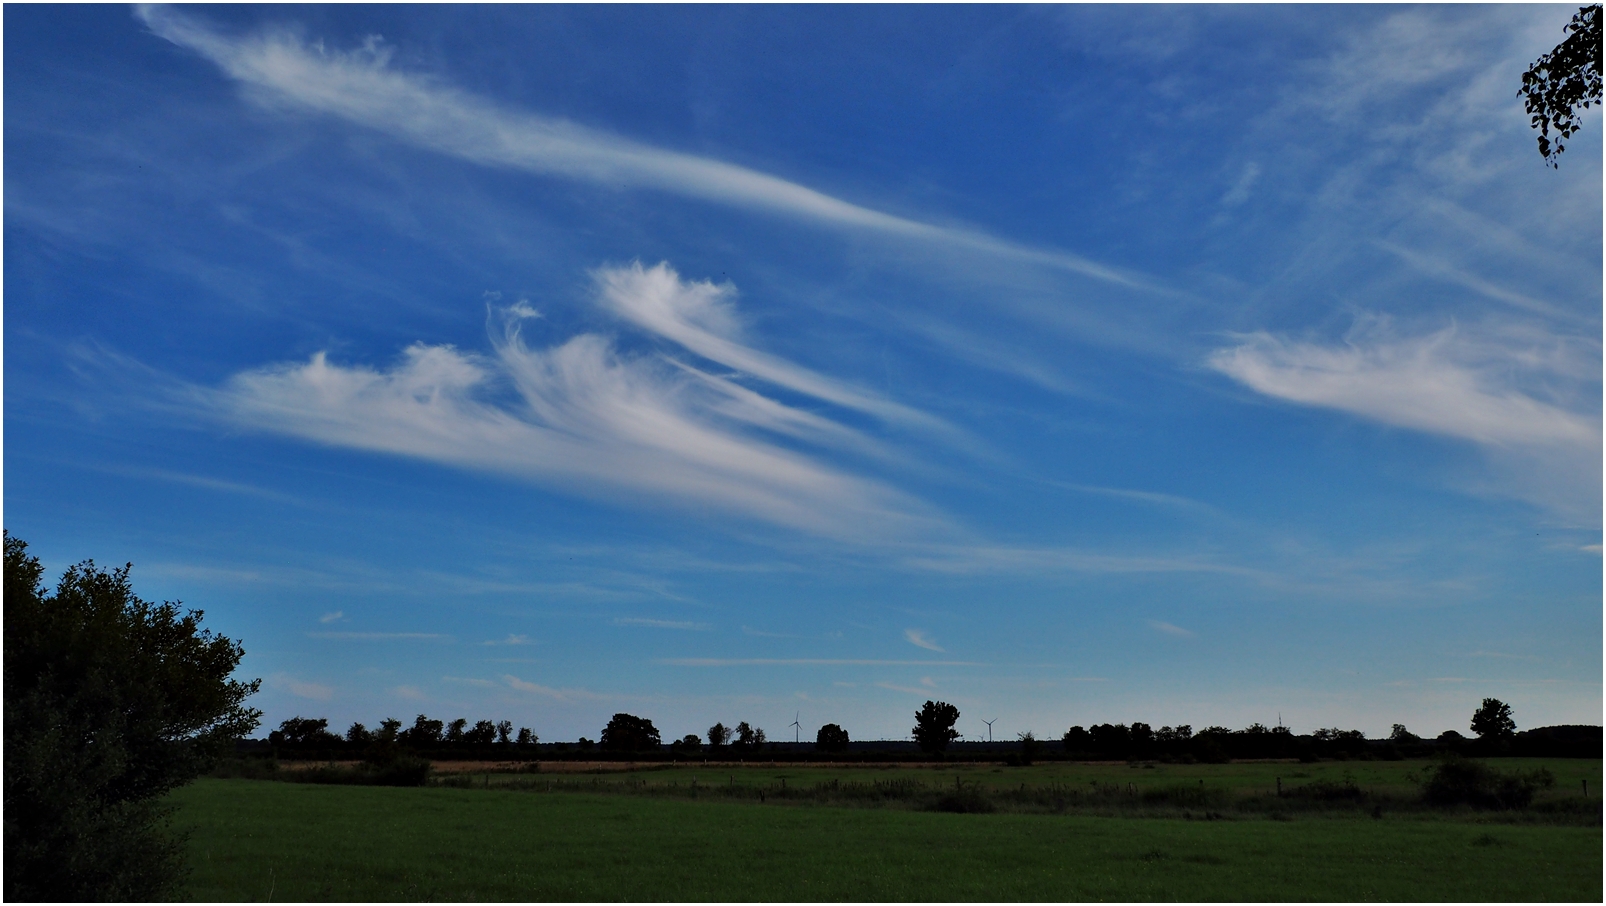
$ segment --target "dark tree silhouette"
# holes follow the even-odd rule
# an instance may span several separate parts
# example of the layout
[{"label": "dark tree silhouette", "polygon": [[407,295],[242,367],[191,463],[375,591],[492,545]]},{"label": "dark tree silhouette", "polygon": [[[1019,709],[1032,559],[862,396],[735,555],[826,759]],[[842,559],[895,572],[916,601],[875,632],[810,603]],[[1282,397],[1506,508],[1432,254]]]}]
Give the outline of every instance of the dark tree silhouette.
[{"label": "dark tree silhouette", "polygon": [[520,727],[516,739],[516,744],[521,747],[534,745],[538,742],[538,738],[528,727]]},{"label": "dark tree silhouette", "polygon": [[659,731],[655,728],[650,720],[623,713],[616,713],[602,731],[600,741],[602,748],[613,751],[632,752],[658,747],[661,743]]},{"label": "dark tree silhouette", "polygon": [[953,705],[928,700],[920,711],[916,712],[916,725],[912,730],[913,737],[922,750],[932,754],[938,754],[946,750],[947,746],[960,735],[954,728],[960,714],[959,710]]},{"label": "dark tree silhouette", "polygon": [[340,739],[327,731],[328,722],[327,718],[308,719],[297,716],[282,722],[279,728],[269,733],[269,742],[273,745],[307,746],[336,744]]},{"label": "dark tree silhouette", "polygon": [[[1533,126],[1541,131],[1537,139],[1539,153],[1552,168],[1557,167],[1557,159],[1564,149],[1563,140],[1571,138],[1581,127],[1577,112],[1602,102],[1601,62],[1601,4],[1581,8],[1564,30],[1571,34],[1549,53],[1543,55],[1524,73],[1519,96],[1523,98]],[[1553,142],[1549,135],[1553,128],[1558,135]]]},{"label": "dark tree silhouette", "polygon": [[472,746],[483,746],[492,744],[495,740],[496,730],[495,723],[489,720],[480,720],[470,729],[463,733],[463,743]]},{"label": "dark tree silhouette", "polygon": [[830,752],[840,752],[846,750],[850,741],[848,732],[836,724],[826,724],[817,732],[816,747],[819,751]]},{"label": "dark tree silhouette", "polygon": [[1066,751],[1084,751],[1090,747],[1091,738],[1087,731],[1081,726],[1071,726],[1062,736],[1062,744]]},{"label": "dark tree silhouette", "polygon": [[467,726],[467,722],[465,718],[458,718],[447,724],[444,734],[443,741],[448,744],[455,745],[463,742],[465,730]]},{"label": "dark tree silhouette", "polygon": [[1492,698],[1485,698],[1472,717],[1470,729],[1481,738],[1503,738],[1511,736],[1515,730],[1516,726],[1512,717],[1512,709],[1508,704]]},{"label": "dark tree silhouette", "polygon": [[67,568],[52,595],[42,583],[43,568],[21,540],[4,534],[4,898],[9,901],[157,900],[175,898],[184,867],[181,846],[164,832],[163,795],[208,770],[215,758],[256,727],[261,713],[244,705],[260,684],[229,679],[244,655],[240,644],[201,628],[202,612],[139,599],[129,584],[130,566],[104,572],[89,561]]},{"label": "dark tree silhouette", "polygon": [[718,748],[725,745],[729,740],[731,735],[730,730],[721,723],[717,723],[707,730],[707,738],[711,747]]},{"label": "dark tree silhouette", "polygon": [[512,738],[513,728],[513,724],[509,721],[503,720],[496,723],[495,727],[497,739],[497,743],[503,745],[509,744]]},{"label": "dark tree silhouette", "polygon": [[432,747],[440,743],[443,735],[444,723],[440,720],[433,720],[422,714],[418,714],[413,727],[401,734],[402,740],[405,744],[417,747]]},{"label": "dark tree silhouette", "polygon": [[747,722],[743,721],[737,725],[735,732],[735,745],[745,749],[752,749],[762,745],[767,741],[764,731],[760,728],[753,728]]}]

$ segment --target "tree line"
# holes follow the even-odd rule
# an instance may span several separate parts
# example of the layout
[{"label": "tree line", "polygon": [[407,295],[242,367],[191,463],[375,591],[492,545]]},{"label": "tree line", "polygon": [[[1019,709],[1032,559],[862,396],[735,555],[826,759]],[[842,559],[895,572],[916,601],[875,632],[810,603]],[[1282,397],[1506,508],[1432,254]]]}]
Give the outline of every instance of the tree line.
[{"label": "tree line", "polygon": [[[1254,723],[1240,731],[1212,725],[1196,732],[1187,724],[1154,728],[1143,722],[1073,726],[1063,733],[1056,747],[1028,732],[988,749],[1004,749],[1008,761],[1028,764],[1035,759],[1104,760],[1155,760],[1215,763],[1247,758],[1296,758],[1300,760],[1419,757],[1444,751],[1553,754],[1568,740],[1563,728],[1544,728],[1531,734],[1517,734],[1510,705],[1489,697],[1475,711],[1469,726],[1476,739],[1451,730],[1426,740],[1397,723],[1385,739],[1368,739],[1363,732],[1332,727],[1297,736],[1287,727]],[[269,734],[268,745],[288,756],[323,757],[342,752],[375,760],[399,751],[434,757],[534,757],[539,736],[508,721],[437,720],[420,713],[410,728],[393,718],[381,721],[375,730],[354,722],[342,736],[329,732],[327,719],[290,718]],[[732,728],[715,722],[702,737],[692,733],[666,743],[650,719],[622,712],[614,714],[594,741],[582,736],[575,744],[555,743],[545,747],[542,758],[564,753],[575,756],[600,754],[643,757],[744,757],[761,751],[794,756],[799,752],[789,745],[783,753],[768,740],[764,730],[743,720]],[[940,758],[962,737],[955,728],[961,713],[954,704],[929,700],[915,713],[911,736],[919,750]],[[834,722],[819,728],[812,749],[819,753],[846,753],[851,742],[848,732]]]}]

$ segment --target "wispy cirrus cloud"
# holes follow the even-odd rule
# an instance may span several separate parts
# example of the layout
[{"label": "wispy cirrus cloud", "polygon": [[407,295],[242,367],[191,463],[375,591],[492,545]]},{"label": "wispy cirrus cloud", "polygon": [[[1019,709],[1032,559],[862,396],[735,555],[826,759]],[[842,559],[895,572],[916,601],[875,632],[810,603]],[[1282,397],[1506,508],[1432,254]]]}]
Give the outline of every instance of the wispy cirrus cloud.
[{"label": "wispy cirrus cloud", "polygon": [[941,647],[924,631],[911,628],[905,630],[904,636],[909,643],[928,650],[939,652],[946,651]]},{"label": "wispy cirrus cloud", "polygon": [[882,659],[841,659],[807,658],[776,659],[766,658],[671,658],[658,660],[654,662],[671,666],[700,667],[759,666],[936,666],[959,667],[983,667],[988,665],[980,662]]},{"label": "wispy cirrus cloud", "polygon": [[1192,637],[1195,633],[1191,631],[1167,622],[1151,619],[1144,621],[1152,628],[1166,634],[1179,637]]},{"label": "wispy cirrus cloud", "polygon": [[1342,410],[1393,425],[1499,446],[1555,446],[1598,450],[1602,438],[1599,419],[1569,411],[1497,384],[1472,365],[1456,360],[1454,329],[1429,335],[1391,341],[1355,342],[1334,346],[1292,341],[1261,332],[1246,336],[1239,345],[1217,351],[1209,357],[1210,366],[1264,394],[1298,403]]},{"label": "wispy cirrus cloud", "polygon": [[524,680],[516,676],[503,674],[501,679],[508,687],[521,692],[538,695],[560,701],[585,700],[607,700],[609,696],[578,688],[555,688]]},{"label": "wispy cirrus cloud", "polygon": [[625,626],[634,626],[682,630],[705,631],[712,629],[711,624],[688,621],[676,621],[647,618],[616,618],[612,621],[614,625]]},{"label": "wispy cirrus cloud", "polygon": [[293,105],[340,118],[442,154],[477,163],[575,179],[618,188],[648,188],[844,229],[874,233],[1044,266],[1127,287],[1148,287],[1146,279],[1068,252],[1028,246],[973,229],[935,224],[874,210],[763,172],[712,159],[648,145],[564,120],[509,109],[426,76],[407,73],[390,65],[391,51],[374,36],[352,51],[330,50],[321,42],[309,43],[285,30],[270,30],[240,37],[225,35],[193,17],[165,6],[138,6],[135,13],[155,34],[204,56],[267,102]]},{"label": "wispy cirrus cloud", "polygon": [[[930,415],[845,384],[760,351],[740,341],[741,326],[734,305],[736,290],[729,284],[716,285],[708,281],[684,281],[664,262],[648,269],[637,263],[624,268],[603,268],[596,273],[601,305],[622,319],[668,339],[706,359],[798,393],[888,420],[928,427],[947,427]],[[784,410],[765,400],[760,403],[773,413],[772,428],[793,425],[815,432],[833,433],[838,427],[796,410]],[[756,401],[738,398],[737,402],[751,404]]]},{"label": "wispy cirrus cloud", "polygon": [[[601,335],[583,334],[542,350],[525,345],[518,312],[503,312],[501,333],[492,335],[493,356],[482,356],[443,345],[413,344],[390,369],[332,363],[322,352],[305,362],[276,365],[239,374],[217,389],[189,388],[189,400],[228,422],[335,446],[401,455],[533,481],[563,491],[637,503],[642,498],[704,510],[712,508],[776,525],[843,540],[891,539],[943,530],[945,522],[923,503],[886,485],[851,474],[811,454],[780,445],[776,436],[817,446],[875,446],[851,428],[771,399],[729,379],[698,373],[655,356],[627,356]],[[703,306],[687,323],[712,323],[708,284],[687,283],[665,265],[647,270],[634,265],[597,273],[614,310],[631,309],[631,292],[657,297],[639,308]],[[768,357],[760,364],[799,392],[836,393],[841,387]],[[872,407],[873,397],[862,394],[843,400]],[[904,410],[889,402],[879,407],[892,416]],[[498,392],[509,385],[517,394],[511,402]]]},{"label": "wispy cirrus cloud", "polygon": [[296,697],[319,701],[329,701],[333,696],[335,691],[333,687],[323,684],[301,680],[283,673],[273,676],[272,685],[286,690]]},{"label": "wispy cirrus cloud", "polygon": [[410,632],[372,632],[350,631],[322,631],[304,633],[310,638],[372,641],[377,640],[450,640],[451,636],[445,634]]},{"label": "wispy cirrus cloud", "polygon": [[[1335,345],[1296,341],[1259,331],[1242,337],[1236,345],[1215,351],[1208,357],[1209,366],[1266,396],[1302,405],[1332,409],[1393,426],[1471,442],[1508,465],[1507,492],[1598,524],[1602,430],[1598,394],[1599,345],[1511,327],[1497,334],[1467,335],[1453,327],[1422,336],[1396,337],[1382,321]],[[1568,405],[1557,399],[1557,388],[1573,388]]]},{"label": "wispy cirrus cloud", "polygon": [[488,640],[482,643],[482,645],[489,646],[516,646],[533,644],[531,639],[527,635],[521,634],[510,634],[503,639],[497,640]]}]

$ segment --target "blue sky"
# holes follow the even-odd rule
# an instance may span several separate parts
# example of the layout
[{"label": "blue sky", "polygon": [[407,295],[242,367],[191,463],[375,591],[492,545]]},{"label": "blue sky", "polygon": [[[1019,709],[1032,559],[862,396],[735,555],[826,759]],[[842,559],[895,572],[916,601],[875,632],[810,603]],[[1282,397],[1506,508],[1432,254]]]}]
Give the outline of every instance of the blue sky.
[{"label": "blue sky", "polygon": [[210,627],[243,641],[267,727],[291,716],[508,718],[551,741],[594,735],[615,710],[651,717],[667,738],[745,719],[779,739],[835,721],[857,738],[903,738],[927,697],[956,703],[967,738],[1109,721],[1342,728],[1461,730],[1484,695],[1512,702],[1519,726],[1599,722],[1601,711],[1601,143],[1593,110],[1554,171],[1543,166],[1516,91],[1526,65],[1559,42],[1574,7],[11,7],[5,7],[5,524],[55,571],[80,558],[132,563],[139,593],[204,609]]}]

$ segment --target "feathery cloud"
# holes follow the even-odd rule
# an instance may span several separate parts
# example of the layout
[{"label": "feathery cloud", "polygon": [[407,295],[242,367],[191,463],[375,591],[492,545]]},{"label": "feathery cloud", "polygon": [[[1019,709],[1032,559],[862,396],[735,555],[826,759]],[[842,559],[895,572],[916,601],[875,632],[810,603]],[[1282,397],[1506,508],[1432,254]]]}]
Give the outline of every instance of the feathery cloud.
[{"label": "feathery cloud", "polygon": [[1238,345],[1210,355],[1209,365],[1264,394],[1297,403],[1337,409],[1394,425],[1498,446],[1558,446],[1598,451],[1602,438],[1600,420],[1554,406],[1497,383],[1474,367],[1455,360],[1452,329],[1426,336],[1390,342],[1352,343],[1337,347],[1290,341],[1262,332],[1249,335]]},{"label": "feathery cloud", "polygon": [[[1453,328],[1418,337],[1394,338],[1383,321],[1338,346],[1293,341],[1262,332],[1246,335],[1237,345],[1211,353],[1208,365],[1262,394],[1297,404],[1333,409],[1398,427],[1467,441],[1482,447],[1504,472],[1488,489],[1520,497],[1587,524],[1599,524],[1602,438],[1598,398],[1599,346],[1513,326],[1480,335],[1466,335]],[[1565,398],[1564,388],[1572,388],[1573,408],[1540,397]]]},{"label": "feathery cloud", "polygon": [[[796,530],[844,540],[892,539],[943,530],[945,523],[922,503],[888,486],[846,473],[813,456],[780,446],[765,433],[826,446],[874,446],[851,428],[771,399],[738,384],[651,357],[627,357],[602,336],[584,333],[546,350],[526,347],[517,314],[504,312],[501,335],[492,335],[493,357],[470,354],[445,345],[413,344],[389,370],[334,364],[321,352],[302,363],[276,365],[236,375],[220,388],[190,392],[213,415],[233,423],[331,445],[407,456],[525,479],[564,491],[636,503],[641,497],[702,510],[711,508]],[[708,284],[686,283],[665,265],[648,270],[635,266],[597,272],[613,310],[648,310],[668,304],[689,325],[717,324],[722,318]],[[777,360],[761,356],[757,366],[803,393],[812,390],[897,417],[910,410],[850,392]],[[744,362],[757,354],[739,345],[709,350]],[[511,404],[497,398],[496,391],[510,384],[518,398]],[[657,301],[632,301],[634,294],[659,297]]]},{"label": "feathery cloud", "polygon": [[647,618],[614,618],[613,623],[620,626],[636,626],[682,630],[707,631],[713,628],[709,624],[687,621],[675,621]]},{"label": "feathery cloud", "polygon": [[326,639],[369,640],[447,640],[452,637],[443,634],[429,633],[403,632],[322,631],[305,633],[309,638]]},{"label": "feathery cloud", "polygon": [[1166,622],[1150,619],[1145,621],[1150,627],[1158,631],[1171,635],[1181,637],[1190,637],[1195,634],[1191,631],[1183,628]]},{"label": "feathery cloud", "polygon": [[433,151],[472,162],[582,180],[617,188],[648,188],[845,229],[875,233],[1043,266],[1129,287],[1147,287],[1142,278],[1067,252],[1030,247],[968,228],[943,226],[877,211],[762,172],[712,159],[656,147],[558,119],[508,109],[429,77],[406,73],[390,65],[391,50],[374,36],[352,51],[328,50],[322,42],[310,44],[282,29],[237,38],[221,34],[192,16],[164,6],[138,6],[135,13],[156,35],[207,57],[232,78],[252,87],[263,101],[290,104],[350,121]]},{"label": "feathery cloud", "polygon": [[750,666],[934,666],[957,667],[981,667],[989,665],[980,662],[878,659],[831,659],[809,658],[780,659],[750,658],[672,658],[658,660],[654,662],[670,666],[705,667]]},{"label": "feathery cloud", "polygon": [[946,651],[941,647],[925,632],[921,630],[911,628],[905,630],[904,635],[907,641],[916,646],[929,650],[940,652]]},{"label": "feathery cloud", "polygon": [[331,699],[335,690],[327,685],[300,680],[286,674],[278,674],[273,679],[273,685],[288,690],[293,696],[319,701],[327,701]]}]

